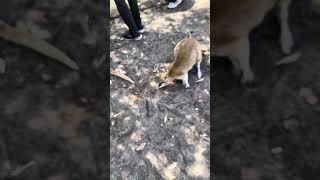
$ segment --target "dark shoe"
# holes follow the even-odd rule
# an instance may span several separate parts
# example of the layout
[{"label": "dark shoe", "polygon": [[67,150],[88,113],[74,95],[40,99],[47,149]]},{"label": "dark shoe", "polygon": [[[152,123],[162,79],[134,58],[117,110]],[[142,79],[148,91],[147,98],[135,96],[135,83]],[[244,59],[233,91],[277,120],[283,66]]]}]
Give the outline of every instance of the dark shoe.
[{"label": "dark shoe", "polygon": [[145,32],[145,29],[143,28],[138,30],[140,34],[141,34]]},{"label": "dark shoe", "polygon": [[137,41],[142,39],[143,38],[142,34],[137,35],[139,36],[133,37],[129,32],[129,31],[125,33],[121,36],[125,39],[132,40],[137,40]]}]

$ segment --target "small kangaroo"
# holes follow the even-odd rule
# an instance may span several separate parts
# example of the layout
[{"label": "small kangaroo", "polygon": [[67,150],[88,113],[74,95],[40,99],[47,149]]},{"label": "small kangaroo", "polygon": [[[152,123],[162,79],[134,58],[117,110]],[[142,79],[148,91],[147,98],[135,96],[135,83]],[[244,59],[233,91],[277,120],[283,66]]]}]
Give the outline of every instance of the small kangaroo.
[{"label": "small kangaroo", "polygon": [[182,40],[178,43],[174,49],[174,60],[172,64],[170,66],[168,73],[166,74],[164,82],[163,82],[159,84],[159,88],[169,85],[167,84],[171,84],[173,80],[177,79],[182,81],[186,89],[190,87],[188,80],[188,74],[189,70],[191,70],[194,65],[197,64],[197,75],[199,79],[202,77],[201,68],[200,70],[200,65],[202,61],[202,53],[201,44],[194,38],[190,37]]},{"label": "small kangaroo", "polygon": [[280,41],[282,52],[289,55],[294,44],[291,31],[290,30],[288,22],[288,10],[292,0],[242,0],[238,1],[232,0],[214,0],[213,18],[213,22],[211,25],[211,34],[213,34],[214,56],[222,56],[229,57],[233,65],[233,71],[238,75],[242,75],[241,80],[243,84],[251,83],[255,80],[255,76],[250,66],[250,46],[248,37],[250,32],[263,21],[264,17],[268,11],[272,9],[276,5],[280,6],[278,16],[280,23],[281,30]]}]

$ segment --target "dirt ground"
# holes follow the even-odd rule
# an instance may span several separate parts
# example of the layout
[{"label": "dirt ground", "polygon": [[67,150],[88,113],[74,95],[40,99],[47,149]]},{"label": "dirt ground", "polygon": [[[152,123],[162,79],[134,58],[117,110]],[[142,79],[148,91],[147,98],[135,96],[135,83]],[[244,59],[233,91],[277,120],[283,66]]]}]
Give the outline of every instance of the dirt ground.
[{"label": "dirt ground", "polygon": [[268,14],[263,24],[254,30],[251,35],[251,55],[253,68],[259,78],[259,84],[256,90],[249,91],[240,85],[236,77],[230,75],[230,63],[217,58],[214,65],[215,75],[211,82],[215,85],[213,91],[215,95],[214,106],[210,108],[214,118],[210,121],[213,129],[213,136],[211,152],[213,163],[212,173],[215,179],[223,180],[238,179],[303,180],[314,180],[319,179],[320,156],[319,129],[319,117],[320,109],[318,99],[320,95],[320,55],[319,51],[320,39],[320,17],[312,13],[309,8],[309,1],[301,1],[295,0],[291,8],[290,23],[296,44],[295,51],[300,51],[302,56],[297,62],[275,67],[274,64],[283,58],[278,42],[279,28],[274,11]]},{"label": "dirt ground", "polygon": [[102,74],[106,71],[100,60],[106,50],[107,45],[105,33],[106,1],[88,1],[54,0],[44,1],[22,0],[15,0],[11,1],[0,1],[0,19],[13,26],[20,22],[30,22],[38,31],[46,40],[75,60],[80,68],[78,71],[74,71],[59,63],[24,47],[0,39],[0,53],[1,63],[0,86],[0,179],[43,180],[70,180],[106,179],[108,175],[107,162],[106,110],[105,89],[105,78]]},{"label": "dirt ground", "polygon": [[186,0],[179,8],[170,11],[164,6],[152,1],[141,2],[142,20],[146,28],[145,39],[138,42],[122,40],[119,35],[127,29],[120,18],[116,18],[111,21],[110,46],[111,68],[121,70],[135,82],[135,85],[116,77],[111,77],[110,97],[112,114],[111,121],[110,137],[111,179],[128,179],[132,180],[151,179],[209,179],[209,163],[210,151],[209,147],[210,125],[210,75],[209,56],[204,56],[202,68],[205,80],[201,82],[197,82],[196,68],[189,74],[191,89],[184,89],[181,82],[163,89],[157,90],[160,74],[166,70],[173,59],[173,50],[176,43],[188,36],[188,30],[192,31],[192,36],[198,38],[203,45],[210,45],[209,34],[210,6],[208,0],[199,0],[195,2]]}]

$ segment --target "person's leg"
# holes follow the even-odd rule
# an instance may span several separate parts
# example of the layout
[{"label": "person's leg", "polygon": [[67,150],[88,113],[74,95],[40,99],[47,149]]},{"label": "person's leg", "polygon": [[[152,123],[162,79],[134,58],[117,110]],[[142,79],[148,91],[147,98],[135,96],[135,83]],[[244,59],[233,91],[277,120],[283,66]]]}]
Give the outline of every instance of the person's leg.
[{"label": "person's leg", "polygon": [[135,21],[136,25],[138,29],[138,30],[142,30],[143,28],[141,20],[139,8],[137,2],[137,0],[128,0],[132,14]]},{"label": "person's leg", "polygon": [[127,26],[128,26],[130,34],[134,37],[137,37],[141,34],[138,31],[135,21],[132,14],[127,5],[125,1],[126,0],[115,0],[116,5],[119,13],[121,17]]}]

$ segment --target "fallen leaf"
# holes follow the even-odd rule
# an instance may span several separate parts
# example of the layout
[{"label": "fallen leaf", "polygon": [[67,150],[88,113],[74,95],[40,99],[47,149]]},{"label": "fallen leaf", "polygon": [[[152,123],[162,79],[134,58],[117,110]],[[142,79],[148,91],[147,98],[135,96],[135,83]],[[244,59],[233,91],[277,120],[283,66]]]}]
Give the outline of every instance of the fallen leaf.
[{"label": "fallen leaf", "polygon": [[111,35],[110,38],[112,40],[114,40],[118,37],[115,35]]},{"label": "fallen leaf", "polygon": [[150,83],[149,83],[151,87],[155,88],[155,86],[156,88],[158,84],[154,81],[150,81]]},{"label": "fallen leaf", "polygon": [[145,148],[146,144],[145,142],[141,144],[137,146],[136,146],[135,150],[137,151],[141,151]]},{"label": "fallen leaf", "polygon": [[110,73],[115,76],[119,77],[132,83],[133,85],[134,83],[134,81],[130,78],[119,71],[118,70],[110,69]]},{"label": "fallen leaf", "polygon": [[122,112],[115,114],[112,113],[111,118],[116,118],[122,114]]},{"label": "fallen leaf", "polygon": [[300,53],[302,52],[297,52],[293,54],[283,58],[283,59],[276,63],[275,66],[279,66],[284,64],[288,64],[298,61],[302,54]]},{"label": "fallen leaf", "polygon": [[4,22],[0,20],[0,37],[8,41],[27,47],[56,60],[61,63],[66,65],[72,69],[77,70],[79,69],[78,65],[64,53],[55,47],[43,40],[39,39],[31,34],[31,33],[26,32],[10,26]]},{"label": "fallen leaf", "polygon": [[[158,171],[159,173],[163,172],[161,171],[163,168],[164,164],[154,153],[148,152],[147,153],[145,156],[147,160],[148,159],[150,163],[151,163],[153,167],[155,167]],[[162,174],[161,174],[162,176],[164,175]]]},{"label": "fallen leaf", "polygon": [[138,142],[139,142],[143,139],[143,135],[144,135],[142,131],[140,130],[136,130],[136,131],[132,133],[131,137],[131,141],[132,140],[137,143]]}]

